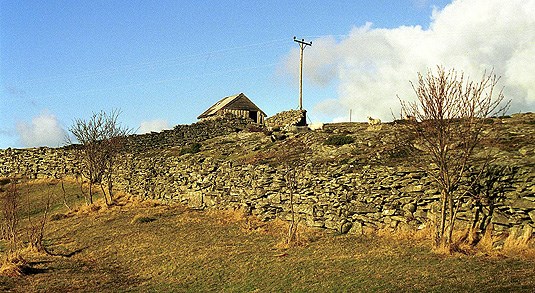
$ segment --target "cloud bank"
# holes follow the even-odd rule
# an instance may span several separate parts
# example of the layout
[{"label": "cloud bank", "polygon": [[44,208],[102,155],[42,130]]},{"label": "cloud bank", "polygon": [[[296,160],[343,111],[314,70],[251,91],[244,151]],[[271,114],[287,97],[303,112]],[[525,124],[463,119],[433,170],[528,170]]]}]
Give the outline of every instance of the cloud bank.
[{"label": "cloud bank", "polygon": [[[337,98],[326,100],[315,105],[313,110],[329,117],[334,121],[347,120],[348,109],[353,109],[353,120],[363,121],[368,115],[386,120],[392,120],[392,112],[399,114],[399,102],[396,96],[405,99],[414,99],[414,93],[408,81],[416,81],[418,72],[424,73],[429,69],[435,69],[437,65],[462,71],[472,79],[479,80],[485,71],[493,70],[497,75],[503,77],[499,86],[503,86],[506,99],[512,99],[511,112],[528,111],[535,111],[535,18],[535,0],[456,0],[440,11],[435,10],[431,17],[429,28],[425,29],[420,26],[404,26],[392,29],[374,28],[372,23],[353,28],[344,39],[338,40],[333,37],[324,37],[313,41],[313,47],[308,50],[304,67],[304,78],[320,87],[337,81]],[[294,48],[283,62],[286,69],[297,79],[299,73],[295,65],[299,52]]]},{"label": "cloud bank", "polygon": [[25,122],[19,122],[16,127],[20,143],[24,147],[38,147],[42,146],[57,147],[65,143],[66,132],[60,124],[56,116],[45,110],[39,115],[32,119],[31,123]]},{"label": "cloud bank", "polygon": [[155,119],[157,120],[142,121],[138,130],[137,133],[140,134],[148,133],[154,131],[154,132],[158,132],[162,130],[170,128],[169,127],[168,121],[160,119]]}]

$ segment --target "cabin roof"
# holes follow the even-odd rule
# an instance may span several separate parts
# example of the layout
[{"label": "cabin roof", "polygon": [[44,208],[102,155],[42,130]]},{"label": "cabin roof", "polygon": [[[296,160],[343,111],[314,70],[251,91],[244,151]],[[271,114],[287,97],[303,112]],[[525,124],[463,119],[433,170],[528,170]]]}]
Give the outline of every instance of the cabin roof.
[{"label": "cabin roof", "polygon": [[213,105],[200,115],[196,118],[200,119],[215,115],[219,110],[224,109],[241,110],[256,111],[260,112],[264,116],[268,116],[257,106],[243,93],[239,93],[239,94],[231,96],[225,97]]}]

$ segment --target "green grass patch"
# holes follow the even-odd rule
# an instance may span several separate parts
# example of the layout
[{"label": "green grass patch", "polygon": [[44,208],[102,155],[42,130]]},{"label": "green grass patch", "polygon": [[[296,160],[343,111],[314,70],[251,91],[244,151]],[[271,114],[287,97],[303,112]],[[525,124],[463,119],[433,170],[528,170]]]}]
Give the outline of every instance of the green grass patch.
[{"label": "green grass patch", "polygon": [[188,154],[194,154],[200,152],[201,144],[199,143],[195,143],[191,144],[182,148],[180,151],[180,155]]},{"label": "green grass patch", "polygon": [[334,136],[330,136],[325,140],[324,144],[328,145],[339,146],[340,146],[353,143],[354,142],[354,138],[352,136],[344,135],[332,135]]},{"label": "green grass patch", "polygon": [[140,224],[153,222],[157,220],[157,218],[155,217],[143,215],[135,215],[131,222],[134,224]]}]

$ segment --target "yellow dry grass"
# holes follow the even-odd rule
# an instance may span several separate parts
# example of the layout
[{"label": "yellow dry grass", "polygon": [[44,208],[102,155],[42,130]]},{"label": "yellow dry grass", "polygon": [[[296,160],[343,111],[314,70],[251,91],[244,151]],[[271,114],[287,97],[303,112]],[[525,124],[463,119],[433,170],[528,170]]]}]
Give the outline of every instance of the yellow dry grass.
[{"label": "yellow dry grass", "polygon": [[4,260],[0,268],[0,275],[11,277],[19,277],[24,275],[28,267],[27,261],[22,257],[20,253],[15,253],[15,254],[7,256]]},{"label": "yellow dry grass", "polygon": [[[497,235],[493,235],[491,228],[485,232],[479,241],[474,245],[475,233],[469,229],[463,229],[454,232],[452,239],[453,244],[449,247],[440,246],[431,248],[433,252],[439,255],[476,255],[492,257],[508,257],[535,260],[535,240],[532,236],[532,230],[526,228],[523,234],[514,231],[509,234],[504,233]],[[367,234],[371,237],[379,237],[384,241],[394,243],[401,241],[426,246],[432,246],[435,233],[435,229],[429,226],[419,230],[409,229],[381,229]]]},{"label": "yellow dry grass", "polygon": [[[81,198],[70,216],[49,223],[45,238],[51,252],[71,255],[71,257],[56,257],[28,252],[21,253],[31,266],[23,278],[0,277],[0,290],[25,291],[42,290],[52,292],[78,291],[93,292],[133,291],[138,292],[170,292],[178,290],[195,292],[228,291],[250,292],[258,289],[263,292],[296,291],[337,291],[432,291],[437,292],[474,291],[483,286],[504,291],[526,292],[534,286],[533,260],[488,257],[485,253],[456,257],[438,255],[431,250],[433,230],[429,229],[418,230],[376,231],[359,236],[339,234],[307,227],[301,222],[297,231],[297,240],[288,246],[285,242],[288,234],[289,223],[280,219],[264,222],[242,210],[195,210],[176,204],[170,205],[133,198],[125,194],[117,194],[113,205],[107,206],[99,197],[93,206],[87,207]],[[505,238],[497,238],[482,239],[478,245],[489,243],[491,250],[500,240],[504,251],[521,244]],[[65,207],[60,206],[56,212],[69,213]],[[5,273],[12,270],[6,263]],[[507,274],[501,274],[504,267],[508,268]],[[25,272],[26,268],[22,267],[19,272]],[[460,232],[456,237],[462,239]]]}]

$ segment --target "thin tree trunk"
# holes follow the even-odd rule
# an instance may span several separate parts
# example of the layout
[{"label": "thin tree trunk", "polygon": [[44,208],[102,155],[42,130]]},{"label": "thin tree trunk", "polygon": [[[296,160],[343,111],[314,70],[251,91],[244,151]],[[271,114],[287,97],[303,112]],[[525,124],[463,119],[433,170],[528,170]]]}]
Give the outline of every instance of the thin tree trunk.
[{"label": "thin tree trunk", "polygon": [[113,182],[111,176],[111,174],[108,179],[107,186],[108,184],[108,193],[110,200],[110,204],[113,204]]},{"label": "thin tree trunk", "polygon": [[296,226],[295,219],[295,215],[293,199],[295,172],[296,171],[292,170],[288,174],[288,179],[287,177],[290,193],[290,202],[291,218],[291,222],[289,230],[288,239],[288,244],[294,242],[295,240]]},{"label": "thin tree trunk", "polygon": [[454,210],[454,203],[452,195],[450,194],[448,198],[448,213],[449,211],[448,220],[449,224],[448,226],[446,238],[446,242],[447,246],[451,246],[452,242],[452,235],[454,228],[455,221]]},{"label": "thin tree trunk", "polygon": [[93,204],[93,197],[92,188],[92,184],[90,180],[89,185],[89,203],[92,204]]},{"label": "thin tree trunk", "polygon": [[63,194],[63,204],[69,209],[67,210],[71,210],[71,209],[67,202],[66,193],[66,189],[65,191],[63,176],[61,179],[61,186]]},{"label": "thin tree trunk", "polygon": [[442,199],[441,213],[440,224],[440,228],[437,234],[436,244],[438,245],[443,244],[445,230],[446,220],[446,210],[447,200],[446,191],[442,189],[441,201]]},{"label": "thin tree trunk", "polygon": [[108,206],[110,205],[108,201],[108,197],[107,196],[104,188],[102,184],[102,182],[100,185],[102,193],[103,193],[103,196],[105,200],[106,205]]}]

